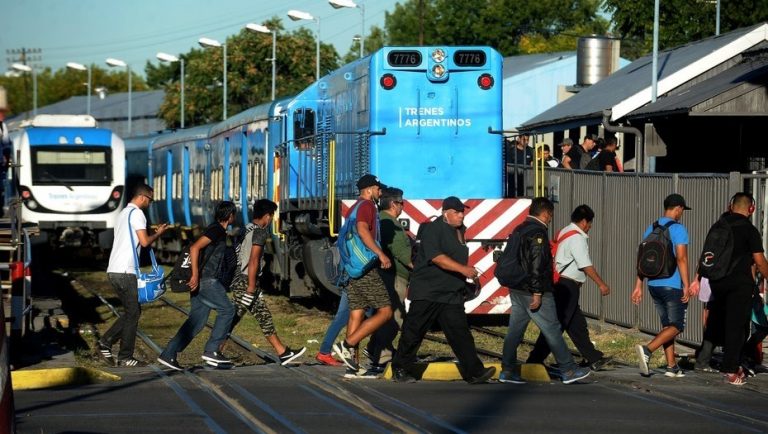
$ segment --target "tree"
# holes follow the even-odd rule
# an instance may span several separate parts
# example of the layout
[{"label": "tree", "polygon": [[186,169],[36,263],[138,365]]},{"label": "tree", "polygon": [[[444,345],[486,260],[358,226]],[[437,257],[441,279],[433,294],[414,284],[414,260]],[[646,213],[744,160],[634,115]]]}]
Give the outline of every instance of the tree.
[{"label": "tree", "polygon": [[[42,107],[79,95],[87,95],[87,75],[86,71],[80,71],[63,68],[53,71],[49,67],[37,73],[38,97],[38,107]],[[0,77],[0,84],[7,89],[11,117],[17,114],[31,111],[33,107],[32,94],[32,79],[27,73],[18,76]],[[127,70],[109,70],[92,64],[92,90],[101,87],[106,88],[108,93],[127,92],[128,86]],[[139,91],[146,90],[147,86],[142,77],[132,71],[132,91]],[[95,96],[95,91],[91,94]]]},{"label": "tree", "polygon": [[[714,1],[663,0],[660,2],[659,23],[659,48],[663,50],[715,35],[716,17],[716,5]],[[613,16],[614,31],[622,38],[622,56],[633,59],[649,53],[652,49],[653,39],[654,0],[640,0],[633,2],[614,0],[604,0],[603,5],[606,11]],[[721,13],[721,33],[756,24],[768,19],[768,0],[744,0],[740,1],[722,2]]]},{"label": "tree", "polygon": [[505,56],[522,52],[520,46],[523,37],[547,40],[569,29],[576,29],[580,26],[592,29],[595,22],[599,22],[597,15],[597,0],[538,0],[533,2],[525,0],[481,0],[473,2],[458,2],[454,0],[408,0],[403,4],[397,4],[394,11],[385,15],[385,25],[390,43],[397,45],[418,45],[421,38],[426,45],[488,45],[496,48]]},{"label": "tree", "polygon": [[[227,110],[230,115],[271,100],[272,70],[270,59],[272,55],[272,39],[270,35],[256,34],[242,29],[238,34],[227,38],[228,70],[227,79],[228,89]],[[222,74],[223,62],[221,49],[192,50],[182,56],[186,59],[185,96],[185,126],[200,125],[222,120]],[[290,33],[284,33],[280,19],[273,18],[263,24],[277,31],[276,92],[278,97],[296,94],[315,81],[315,59],[316,45],[313,33],[305,28],[300,28]],[[165,83],[166,95],[159,112],[168,126],[177,126],[180,118],[180,90],[179,75],[175,70],[152,67],[152,84]],[[321,76],[338,68],[339,56],[331,44],[321,44]],[[147,74],[149,80],[150,73],[148,69]]]},{"label": "tree", "polygon": [[[372,26],[369,33],[365,36],[364,55],[368,55],[382,48],[386,43],[386,34],[384,30],[377,26]],[[359,57],[360,45],[359,40],[354,41],[349,50],[343,59],[343,63],[346,64],[358,59]]]}]

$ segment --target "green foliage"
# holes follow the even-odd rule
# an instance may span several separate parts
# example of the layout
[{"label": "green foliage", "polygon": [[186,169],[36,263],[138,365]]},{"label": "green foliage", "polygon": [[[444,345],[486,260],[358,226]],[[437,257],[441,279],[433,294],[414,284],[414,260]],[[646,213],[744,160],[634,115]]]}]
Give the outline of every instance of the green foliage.
[{"label": "green foliage", "polygon": [[[49,68],[37,72],[38,100],[38,107],[43,107],[79,95],[87,95],[87,72],[69,69],[65,67],[54,71]],[[9,117],[32,110],[33,106],[33,83],[30,74],[26,73],[13,77],[0,77],[0,84],[7,90],[10,109]],[[92,64],[92,98],[97,98],[95,88],[102,87],[106,88],[108,93],[128,92],[128,82],[127,71],[122,68],[103,68]],[[132,90],[141,91],[149,89],[141,77],[132,72]]]},{"label": "green foliage", "polygon": [[[271,99],[272,66],[272,38],[270,34],[253,33],[243,29],[237,34],[226,39],[228,69],[227,78],[228,96],[227,111],[230,116]],[[195,49],[181,56],[185,58],[185,127],[220,121],[222,117],[223,65],[223,49]],[[315,64],[316,42],[313,32],[303,27],[291,33],[284,33],[280,19],[274,18],[264,23],[268,28],[277,30],[276,71],[276,97],[294,95],[315,81]],[[155,86],[165,85],[166,97],[160,108],[161,115],[169,127],[178,126],[180,121],[180,73],[178,63],[166,66],[147,68],[148,81]],[[321,76],[338,68],[339,56],[331,44],[321,44]]]},{"label": "green foliage", "polygon": [[[715,35],[716,23],[716,1],[665,0],[660,2],[659,21],[659,49],[663,50]],[[654,0],[640,0],[632,2],[616,0],[603,0],[604,9],[613,16],[614,31],[622,38],[622,56],[632,59],[642,56],[652,51],[653,38]],[[739,2],[729,1],[721,2],[721,33],[725,33],[736,29],[753,25],[768,19],[768,0],[744,0]]]},{"label": "green foliage", "polygon": [[[408,0],[404,3],[396,5],[394,11],[386,14],[385,25],[390,43],[394,45],[419,45],[422,40],[424,45],[488,45],[496,48],[505,56],[525,52],[520,46],[523,41],[537,40],[534,52],[545,51],[555,51],[568,44],[564,42],[565,38],[571,37],[574,48],[578,34],[565,34],[568,29],[586,30],[590,33],[605,31],[605,21],[597,17],[597,0],[538,0],[534,2],[526,0],[480,0],[473,2],[461,2],[453,0]],[[561,34],[561,39],[552,39]]]},{"label": "green foliage", "polygon": [[[385,31],[381,28],[377,26],[372,26],[366,35],[364,49],[364,54],[368,55],[378,50],[387,44],[386,40],[387,40]],[[343,59],[343,64],[349,63],[359,58],[360,46],[358,41],[354,41],[349,50]]]}]

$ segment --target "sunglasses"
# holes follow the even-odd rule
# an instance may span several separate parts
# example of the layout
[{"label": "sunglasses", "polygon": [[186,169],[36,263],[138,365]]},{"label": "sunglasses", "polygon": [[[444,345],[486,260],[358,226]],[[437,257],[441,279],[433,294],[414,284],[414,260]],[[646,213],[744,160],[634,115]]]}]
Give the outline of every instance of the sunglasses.
[{"label": "sunglasses", "polygon": [[146,198],[151,202],[155,201],[154,200],[153,197],[151,197],[147,195],[142,194],[140,195]]}]

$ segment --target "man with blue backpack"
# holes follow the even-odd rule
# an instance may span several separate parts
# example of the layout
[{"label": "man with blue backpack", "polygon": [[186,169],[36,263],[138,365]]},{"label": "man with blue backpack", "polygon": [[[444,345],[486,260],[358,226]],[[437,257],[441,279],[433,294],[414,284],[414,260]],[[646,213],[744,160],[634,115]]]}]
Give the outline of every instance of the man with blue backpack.
[{"label": "man with blue backpack", "polygon": [[631,299],[634,304],[639,305],[643,295],[643,280],[647,279],[648,289],[662,324],[662,329],[647,345],[636,345],[641,375],[650,376],[649,363],[651,355],[655,350],[663,347],[667,363],[665,377],[683,377],[684,373],[676,362],[674,345],[676,336],[683,332],[686,320],[686,314],[689,298],[696,295],[691,292],[689,276],[687,248],[689,238],[687,230],[683,224],[679,223],[685,211],[690,209],[680,194],[670,194],[663,200],[664,215],[648,227],[644,233],[642,241],[638,249],[637,276]]},{"label": "man with blue backpack", "polygon": [[[342,262],[351,279],[346,286],[350,314],[347,326],[346,338],[334,346],[335,352],[349,369],[348,375],[363,376],[367,370],[359,365],[358,345],[365,338],[369,336],[391,319],[393,314],[389,294],[381,277],[375,267],[378,262],[383,270],[392,267],[391,261],[379,244],[380,228],[376,203],[385,187],[374,175],[366,174],[357,181],[359,193],[358,201],[351,208],[347,218],[356,220],[351,230],[340,236],[340,241],[343,245]],[[368,307],[377,311],[365,320],[365,311]],[[362,268],[358,267],[360,257],[367,258]]]}]

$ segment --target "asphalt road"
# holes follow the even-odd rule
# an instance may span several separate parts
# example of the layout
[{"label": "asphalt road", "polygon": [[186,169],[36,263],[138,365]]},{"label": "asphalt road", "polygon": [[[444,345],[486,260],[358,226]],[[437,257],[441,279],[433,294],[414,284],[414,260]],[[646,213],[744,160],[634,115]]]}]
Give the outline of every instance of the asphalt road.
[{"label": "asphalt road", "polygon": [[725,384],[717,374],[689,374],[684,378],[667,378],[660,374],[644,379],[631,367],[596,373],[580,383],[565,386],[558,382],[512,385],[495,383],[474,386],[459,382],[420,382],[413,384],[399,384],[384,380],[347,380],[342,377],[343,369],[313,365],[286,368],[275,365],[260,365],[223,370],[194,369],[183,372],[170,372],[155,366],[109,370],[123,377],[120,381],[46,390],[16,391],[15,398],[19,433],[203,433],[284,432],[307,433],[441,432],[494,433],[521,432],[554,433],[632,433],[665,432],[717,433],[768,432],[768,374],[751,378],[746,386],[738,387]]}]

